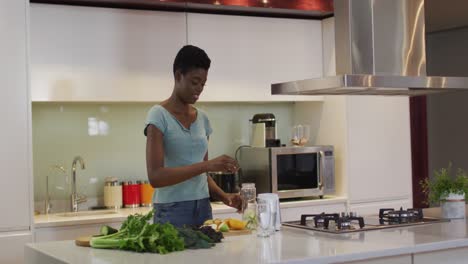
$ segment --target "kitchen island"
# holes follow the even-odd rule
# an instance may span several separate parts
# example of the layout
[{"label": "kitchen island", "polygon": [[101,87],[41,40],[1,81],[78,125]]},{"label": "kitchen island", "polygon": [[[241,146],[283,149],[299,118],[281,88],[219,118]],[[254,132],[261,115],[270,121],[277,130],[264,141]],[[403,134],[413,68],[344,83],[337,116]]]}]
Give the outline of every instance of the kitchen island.
[{"label": "kitchen island", "polygon": [[332,263],[403,264],[468,263],[468,244],[467,223],[465,219],[425,225],[384,229],[365,232],[359,232],[343,234],[330,234],[285,227],[274,235],[268,238],[257,238],[256,234],[225,238],[223,242],[210,249],[196,250],[188,250],[165,255],[96,249],[75,246],[74,241],[59,241],[30,244],[26,245],[25,254],[26,263],[32,264],[45,263],[179,263],[221,263],[225,264],[234,263]]}]

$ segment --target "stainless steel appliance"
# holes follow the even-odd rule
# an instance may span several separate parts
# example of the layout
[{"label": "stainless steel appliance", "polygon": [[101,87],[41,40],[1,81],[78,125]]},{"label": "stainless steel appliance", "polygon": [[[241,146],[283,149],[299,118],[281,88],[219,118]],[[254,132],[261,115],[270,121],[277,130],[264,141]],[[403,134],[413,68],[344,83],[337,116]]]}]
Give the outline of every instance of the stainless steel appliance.
[{"label": "stainless steel appliance", "polygon": [[336,76],[293,81],[284,83],[272,84],[272,94],[335,95],[339,94],[354,95],[421,95],[460,90],[468,90],[468,78],[458,77],[432,76],[426,76],[425,23],[424,0],[334,0],[335,48]]},{"label": "stainless steel appliance", "polygon": [[255,183],[258,193],[277,193],[280,199],[316,196],[322,197],[325,194],[333,194],[335,190],[334,150],[333,146],[311,146],[309,147],[285,147],[263,148],[252,147],[240,149],[239,162],[241,168],[240,179],[240,183],[251,182]]},{"label": "stainless steel appliance", "polygon": [[433,218],[429,217],[424,217],[422,209],[409,209],[403,210],[403,208],[396,210],[392,208],[380,209],[378,216],[361,217],[354,213],[345,214],[345,213],[337,214],[339,213],[325,214],[327,213],[301,215],[301,219],[297,221],[283,222],[282,225],[287,226],[316,231],[337,234],[355,232],[366,231],[390,228],[437,223],[451,221],[446,219]]},{"label": "stainless steel appliance", "polygon": [[261,113],[259,114],[255,114],[252,119],[252,123],[251,140],[250,145],[256,147],[280,147],[280,141],[276,137],[277,134],[276,129],[276,119],[273,113]]}]

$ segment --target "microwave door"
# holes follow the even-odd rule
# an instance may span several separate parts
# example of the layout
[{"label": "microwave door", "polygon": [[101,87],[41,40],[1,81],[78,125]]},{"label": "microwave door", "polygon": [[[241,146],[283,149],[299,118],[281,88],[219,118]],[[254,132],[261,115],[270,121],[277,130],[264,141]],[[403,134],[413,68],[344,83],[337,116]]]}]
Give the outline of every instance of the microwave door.
[{"label": "microwave door", "polygon": [[310,153],[294,153],[275,155],[272,158],[272,169],[276,170],[275,176],[272,180],[272,191],[278,193],[281,198],[291,198],[321,195],[320,184],[321,184],[320,175],[320,156],[318,152],[314,152]]}]

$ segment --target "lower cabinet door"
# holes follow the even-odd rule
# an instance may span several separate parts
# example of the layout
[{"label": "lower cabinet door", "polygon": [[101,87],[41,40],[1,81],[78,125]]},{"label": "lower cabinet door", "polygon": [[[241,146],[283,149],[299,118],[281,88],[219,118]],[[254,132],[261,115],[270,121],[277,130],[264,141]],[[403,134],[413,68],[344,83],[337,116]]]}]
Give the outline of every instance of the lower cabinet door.
[{"label": "lower cabinet door", "polygon": [[26,232],[18,232],[10,233],[8,232],[0,233],[0,263],[16,264],[20,264],[24,263],[24,253],[25,243],[32,243],[32,234],[28,231]]},{"label": "lower cabinet door", "polygon": [[342,262],[342,264],[412,264],[412,260],[411,255],[403,255],[401,256],[388,257],[380,258],[376,258],[367,260],[348,262]]},{"label": "lower cabinet door", "polygon": [[414,254],[413,264],[442,264],[440,263],[447,264],[464,264],[468,263],[468,247],[461,247],[463,248],[450,249],[430,252],[426,253]]}]

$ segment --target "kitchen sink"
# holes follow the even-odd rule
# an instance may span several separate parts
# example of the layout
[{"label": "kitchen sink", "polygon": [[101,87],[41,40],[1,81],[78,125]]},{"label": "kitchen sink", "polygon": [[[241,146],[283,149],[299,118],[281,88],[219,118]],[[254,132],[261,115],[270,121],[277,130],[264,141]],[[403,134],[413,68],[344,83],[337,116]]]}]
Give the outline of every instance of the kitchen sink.
[{"label": "kitchen sink", "polygon": [[65,217],[69,217],[88,216],[95,216],[104,215],[117,214],[118,212],[111,210],[102,210],[98,211],[88,211],[70,212],[56,214],[56,216]]}]

